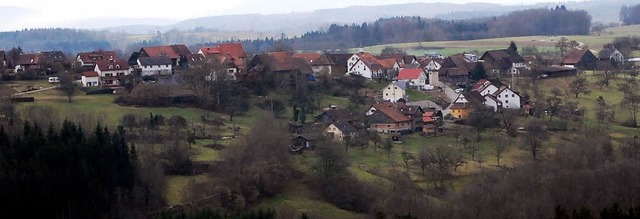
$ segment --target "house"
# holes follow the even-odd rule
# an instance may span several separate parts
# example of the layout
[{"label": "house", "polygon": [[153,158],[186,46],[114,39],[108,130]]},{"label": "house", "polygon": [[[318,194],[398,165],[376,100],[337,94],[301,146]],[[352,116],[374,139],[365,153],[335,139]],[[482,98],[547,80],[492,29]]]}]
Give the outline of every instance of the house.
[{"label": "house", "polygon": [[573,49],[565,51],[561,65],[582,70],[592,70],[597,68],[598,59],[590,50]]},{"label": "house", "polygon": [[332,64],[331,67],[331,71],[332,77],[336,78],[337,77],[341,77],[345,75],[348,69],[347,64],[349,60],[352,56],[354,54],[333,54],[327,53],[329,54],[325,54]]},{"label": "house", "polygon": [[307,64],[311,66],[314,76],[325,75],[332,75],[332,63],[327,56],[317,53],[295,53],[297,54],[293,54],[293,58],[304,60]]},{"label": "house", "polygon": [[141,73],[140,74],[141,76],[164,75],[169,75],[173,74],[173,62],[170,57],[161,56],[159,57],[139,57],[137,61],[137,65]]},{"label": "house", "polygon": [[411,132],[413,127],[412,128],[413,119],[409,117],[404,114],[393,104],[385,104],[381,105],[374,106],[366,113],[368,114],[369,130],[373,130],[378,132],[387,133],[396,133],[405,134]]},{"label": "house", "polygon": [[65,54],[61,51],[47,51],[45,52],[40,52],[33,54],[21,54],[19,58],[18,62],[15,67],[15,72],[23,71],[31,69],[41,69],[50,68],[54,64],[58,64],[64,66],[69,66],[69,62]]},{"label": "house", "polygon": [[452,116],[453,117],[457,119],[464,119],[468,118],[469,115],[471,110],[470,108],[471,108],[469,104],[457,103],[452,103],[452,105],[448,108],[450,109],[450,113]]},{"label": "house", "polygon": [[467,101],[472,110],[473,108],[477,109],[484,108],[490,108],[495,112],[502,108],[502,102],[495,97],[491,94],[481,95],[480,92],[476,91],[470,91],[472,92],[467,92],[463,94],[462,94]]},{"label": "house", "polygon": [[437,131],[437,124],[436,126],[437,121],[437,117],[435,113],[436,112],[424,112],[423,117],[422,115],[423,126],[422,130],[424,133],[431,134],[435,134]]},{"label": "house", "polygon": [[77,62],[79,62],[81,66],[91,66],[95,65],[98,60],[113,59],[118,59],[117,55],[115,51],[111,51],[97,50],[99,51],[86,52],[82,52],[77,54],[76,59]]},{"label": "house", "polygon": [[439,75],[440,79],[444,78],[447,82],[458,84],[462,84],[467,82],[472,71],[475,67],[477,63],[477,56],[470,54],[457,54],[448,57],[445,59],[439,71]]},{"label": "house", "polygon": [[598,59],[602,61],[610,61],[610,63],[616,66],[620,65],[624,63],[625,59],[624,55],[618,50],[614,48],[605,48],[599,52],[598,55]]},{"label": "house", "polygon": [[220,55],[228,55],[232,57],[238,58],[244,62],[245,60],[246,62],[246,54],[244,49],[241,43],[222,43],[212,47],[206,47],[200,48],[198,52],[197,53],[202,55],[208,58],[211,56]]},{"label": "house", "polygon": [[335,141],[343,142],[344,141],[348,138],[353,137],[357,131],[356,127],[355,127],[350,123],[346,121],[340,121],[332,123],[323,131],[330,136],[329,137]]},{"label": "house", "polygon": [[500,89],[491,95],[493,97],[500,101],[502,103],[502,107],[508,109],[521,109],[521,99],[520,95],[515,92],[507,86],[502,86]]},{"label": "house", "polygon": [[124,78],[122,77],[128,75],[132,72],[127,61],[123,60],[119,60],[111,59],[107,60],[103,59],[104,60],[96,60],[95,64],[94,71],[98,73],[101,81],[100,84],[104,86],[116,86],[120,84],[120,80]]},{"label": "house", "polygon": [[322,138],[323,137],[319,134],[312,134],[306,133],[308,134],[299,134],[294,136],[292,140],[292,144],[290,148],[290,151],[294,152],[298,152],[304,149],[311,148],[315,146]]},{"label": "house", "polygon": [[572,67],[556,66],[542,66],[544,67],[540,67],[536,70],[538,70],[539,78],[543,79],[546,78],[557,77],[561,77],[572,76],[577,75],[577,69]]},{"label": "house", "polygon": [[355,75],[358,75],[370,80],[375,79],[385,79],[389,80],[393,79],[395,75],[400,69],[399,65],[395,59],[391,59],[379,60],[374,56],[369,53],[361,52],[351,56],[347,63],[347,73]]},{"label": "house", "polygon": [[335,123],[339,121],[345,121],[351,123],[352,125],[363,119],[364,116],[359,114],[360,113],[350,111],[346,109],[340,109],[333,107],[330,108],[325,110],[318,115],[314,117],[316,123]]},{"label": "house", "polygon": [[171,61],[173,67],[180,66],[185,66],[186,62],[186,57],[192,53],[185,44],[179,45],[158,46],[148,47],[142,47],[139,53],[139,57],[168,57]]},{"label": "house", "polygon": [[395,54],[382,54],[378,56],[375,57],[380,60],[385,59],[393,59],[399,64],[399,68],[404,68],[408,65],[412,65],[418,63],[417,57],[413,55],[409,55],[397,53]]},{"label": "house", "polygon": [[81,83],[83,87],[88,87],[99,86],[100,84],[100,76],[97,72],[93,71],[88,71],[90,72],[82,72],[81,75]]},{"label": "house", "polygon": [[412,86],[423,87],[428,84],[428,79],[426,75],[423,70],[423,69],[420,68],[416,69],[405,69],[407,68],[400,70],[399,74],[398,75],[398,82],[406,84],[408,83],[409,86]]},{"label": "house", "polygon": [[234,81],[238,80],[239,73],[244,73],[246,69],[244,60],[243,62],[239,57],[228,55],[214,55],[209,58],[209,62],[215,62],[215,65],[220,67],[220,69],[212,69],[212,80],[217,80],[218,74],[224,74],[224,80]]},{"label": "house", "polygon": [[503,49],[501,50],[496,50],[486,51],[480,59],[484,62],[484,67],[489,70],[495,75],[501,75],[518,74],[520,73],[519,69],[528,67],[524,63],[524,59],[516,52],[509,49]]},{"label": "house", "polygon": [[441,69],[443,62],[444,64],[444,59],[442,58],[438,58],[426,57],[420,61],[420,65],[424,70],[427,74],[428,78],[428,83],[433,86],[442,87],[442,85],[440,82],[439,73],[440,67]]},{"label": "house", "polygon": [[270,53],[264,53],[254,56],[249,65],[249,69],[259,70],[264,73],[284,74],[289,75],[294,72],[299,72],[303,74],[312,74],[313,72],[311,66],[307,64],[304,60],[300,59],[294,57],[292,53],[284,52],[272,52]]},{"label": "house", "polygon": [[411,119],[411,131],[422,131],[423,123],[422,118],[424,111],[420,106],[410,105],[405,104],[405,103],[401,101],[396,103],[388,102],[384,102],[372,105],[369,109],[364,115],[370,116],[374,114],[379,109],[394,109],[399,112]]},{"label": "house", "polygon": [[533,55],[524,55],[523,57],[522,55],[523,62],[524,60],[525,65],[529,66],[533,65],[537,63],[537,57]]},{"label": "house", "polygon": [[407,88],[406,83],[398,82],[399,81],[395,81],[390,83],[385,87],[382,89],[383,100],[387,101],[396,102],[401,99],[406,99],[407,96],[406,91]]}]

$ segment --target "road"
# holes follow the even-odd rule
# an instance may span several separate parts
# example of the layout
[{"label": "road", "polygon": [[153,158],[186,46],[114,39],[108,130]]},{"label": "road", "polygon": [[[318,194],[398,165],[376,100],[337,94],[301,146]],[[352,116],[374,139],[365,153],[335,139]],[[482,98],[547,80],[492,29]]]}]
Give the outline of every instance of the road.
[{"label": "road", "polygon": [[28,94],[44,91],[54,89],[58,87],[57,85],[55,86],[49,87],[36,90],[28,91],[26,92],[16,93],[11,96],[16,96]]},{"label": "road", "polygon": [[450,102],[452,102],[456,100],[459,95],[459,94],[454,91],[456,90],[454,90],[450,87],[445,84],[443,87],[443,89]]}]

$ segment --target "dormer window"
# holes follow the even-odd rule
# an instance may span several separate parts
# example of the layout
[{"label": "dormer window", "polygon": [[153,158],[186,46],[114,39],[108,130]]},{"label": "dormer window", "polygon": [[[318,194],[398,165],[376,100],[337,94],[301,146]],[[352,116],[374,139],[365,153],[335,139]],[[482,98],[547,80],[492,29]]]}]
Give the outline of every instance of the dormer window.
[{"label": "dormer window", "polygon": [[120,69],[122,67],[120,65],[116,65],[116,69]]},{"label": "dormer window", "polygon": [[109,65],[108,68],[109,69],[113,69],[113,65]]}]

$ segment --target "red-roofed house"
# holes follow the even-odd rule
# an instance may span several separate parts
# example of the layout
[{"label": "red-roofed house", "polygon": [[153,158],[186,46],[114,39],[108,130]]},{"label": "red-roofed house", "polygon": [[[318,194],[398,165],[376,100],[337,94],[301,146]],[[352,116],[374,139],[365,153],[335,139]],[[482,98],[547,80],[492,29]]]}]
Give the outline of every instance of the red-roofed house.
[{"label": "red-roofed house", "polygon": [[312,67],[313,72],[315,76],[326,74],[331,75],[332,73],[332,63],[328,58],[328,57],[322,54],[316,53],[297,53],[292,55],[294,56],[292,57],[304,60],[308,64]]},{"label": "red-roofed house", "polygon": [[347,73],[355,75],[359,75],[370,80],[375,79],[380,79],[393,80],[400,68],[398,62],[394,59],[386,59],[380,60],[371,54],[369,53],[361,52],[351,56],[351,57],[348,61],[347,66],[348,70]]},{"label": "red-roofed house", "polygon": [[84,87],[100,86],[100,76],[97,72],[93,71],[89,71],[87,72],[82,72],[81,77],[81,82]]},{"label": "red-roofed house", "polygon": [[139,57],[166,57],[170,58],[172,62],[172,66],[178,66],[178,65],[182,66],[181,61],[185,61],[188,56],[192,54],[186,45],[182,44],[182,45],[157,46],[151,47],[145,47],[141,48],[140,52]]},{"label": "red-roofed house", "polygon": [[210,57],[212,55],[228,55],[240,58],[244,61],[246,58],[246,54],[242,44],[238,43],[224,43],[211,47],[204,47],[199,49],[198,54],[202,54],[206,57]]},{"label": "red-roofed house", "polygon": [[404,134],[408,133],[412,131],[412,127],[413,119],[402,112],[400,108],[395,105],[397,104],[385,103],[379,104],[374,104],[367,112],[369,124],[369,129],[379,132],[386,133],[400,133]]},{"label": "red-roofed house", "polygon": [[124,60],[97,60],[94,71],[98,73],[101,81],[100,84],[106,86],[116,86],[120,84],[120,80],[125,76],[130,74],[131,72],[128,61]]},{"label": "red-roofed house", "polygon": [[565,52],[563,59],[561,64],[566,67],[570,67],[579,69],[584,70],[592,70],[598,67],[597,66],[598,58],[589,50],[572,49]]},{"label": "red-roofed house", "polygon": [[415,86],[422,87],[428,83],[428,79],[426,75],[423,70],[424,69],[418,68],[420,69],[405,69],[407,68],[400,70],[399,74],[398,75],[398,81],[401,82],[408,82],[410,86]]},{"label": "red-roofed house", "polygon": [[76,61],[78,61],[81,65],[86,66],[88,66],[95,65],[98,60],[113,59],[118,59],[117,55],[116,55],[115,51],[109,51],[97,50],[99,51],[86,52],[78,53],[76,57]]}]

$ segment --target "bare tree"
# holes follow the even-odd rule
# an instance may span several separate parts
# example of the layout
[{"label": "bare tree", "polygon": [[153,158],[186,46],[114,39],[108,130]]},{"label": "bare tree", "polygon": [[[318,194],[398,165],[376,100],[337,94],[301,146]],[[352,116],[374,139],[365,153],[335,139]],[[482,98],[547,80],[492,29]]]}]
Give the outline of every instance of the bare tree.
[{"label": "bare tree", "polygon": [[502,140],[496,140],[495,149],[496,164],[499,168],[500,164],[500,160],[503,156],[503,154],[506,150],[507,148],[507,143]]},{"label": "bare tree", "polygon": [[541,149],[543,145],[544,140],[548,139],[548,134],[546,129],[542,121],[536,120],[532,120],[526,124],[526,131],[527,131],[525,135],[522,139],[525,146],[527,146],[532,155],[533,159],[536,160],[538,156],[538,153]]},{"label": "bare tree", "polygon": [[509,136],[515,137],[517,134],[516,124],[519,116],[520,115],[520,111],[519,110],[511,109],[502,109],[500,113],[499,114],[500,121],[502,126],[505,130]]},{"label": "bare tree", "polygon": [[575,95],[575,98],[578,98],[579,94],[589,95],[591,91],[589,88],[589,84],[586,78],[582,77],[578,77],[578,78],[570,83],[570,88],[571,92]]},{"label": "bare tree", "polygon": [[448,187],[448,182],[454,178],[453,171],[455,167],[457,162],[456,157],[454,150],[446,146],[441,145],[432,149],[423,151],[424,155],[419,155],[424,157],[428,161],[426,167],[427,172],[428,176],[432,178],[434,187],[439,190],[446,190],[446,187]]},{"label": "bare tree", "polygon": [[545,98],[546,102],[547,109],[547,113],[549,116],[549,121],[552,121],[553,117],[561,113],[563,100],[560,97],[562,96],[562,92],[559,88],[555,87],[552,91],[550,96]]},{"label": "bare tree", "polygon": [[383,148],[387,153],[387,156],[389,159],[393,148],[393,143],[391,139],[389,138],[387,138],[384,143]]},{"label": "bare tree", "polygon": [[630,121],[628,125],[632,127],[637,127],[637,114],[640,109],[640,86],[637,81],[638,80],[632,79],[628,79],[624,84],[618,84],[619,90],[623,92],[623,98],[620,104],[624,107],[631,109],[631,116]]},{"label": "bare tree", "polygon": [[72,101],[72,97],[75,95],[76,91],[76,85],[74,82],[74,78],[71,74],[65,73],[63,73],[58,75],[60,82],[60,87],[67,97],[68,98],[68,102],[71,103]]},{"label": "bare tree", "polygon": [[409,169],[410,165],[409,165],[411,161],[413,161],[415,158],[413,154],[407,151],[403,151],[402,154],[403,161],[405,164],[406,170],[408,173]]}]

